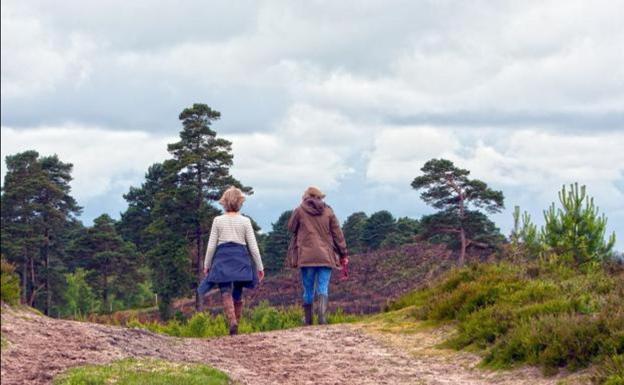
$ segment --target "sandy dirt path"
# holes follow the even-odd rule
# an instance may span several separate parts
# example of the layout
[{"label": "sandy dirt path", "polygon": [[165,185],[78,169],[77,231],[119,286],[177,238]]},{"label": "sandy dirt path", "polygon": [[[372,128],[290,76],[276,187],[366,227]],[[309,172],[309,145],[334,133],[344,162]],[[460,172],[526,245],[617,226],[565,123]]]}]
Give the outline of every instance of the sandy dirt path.
[{"label": "sandy dirt path", "polygon": [[[475,368],[478,357],[464,353],[449,353],[441,354],[432,348],[437,339],[416,334],[405,337],[373,332],[360,325],[338,325],[302,328],[280,331],[211,339],[184,339],[163,336],[140,330],[87,323],[53,319],[26,312],[2,308],[2,336],[9,341],[9,346],[2,351],[1,366],[2,384],[50,384],[55,375],[71,367],[95,363],[105,363],[129,357],[149,357],[181,362],[196,362],[208,364],[226,372],[238,383],[259,385],[268,384],[314,384],[318,385],[413,384],[429,385],[456,384],[555,385],[561,378],[543,378],[537,369],[531,368],[502,373],[487,372]],[[411,349],[404,349],[407,342]]]}]

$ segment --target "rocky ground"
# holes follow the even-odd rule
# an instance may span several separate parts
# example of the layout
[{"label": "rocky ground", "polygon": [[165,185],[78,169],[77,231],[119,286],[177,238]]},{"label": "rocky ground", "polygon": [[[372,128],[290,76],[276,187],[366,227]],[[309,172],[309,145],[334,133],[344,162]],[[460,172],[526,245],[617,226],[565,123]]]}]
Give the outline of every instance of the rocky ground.
[{"label": "rocky ground", "polygon": [[[161,336],[146,331],[82,322],[52,319],[31,312],[2,307],[2,335],[9,343],[2,351],[1,366],[2,384],[50,384],[55,375],[71,367],[87,364],[104,363],[130,357],[149,357],[181,362],[204,363],[224,371],[240,384],[328,384],[415,384],[430,385],[453,384],[556,385],[564,376],[543,378],[538,369],[530,368],[505,372],[491,372],[477,369],[478,357],[472,354],[451,352],[433,348],[442,339],[439,331],[422,331],[406,335],[382,332],[367,324],[319,326],[279,331],[210,339],[186,339]],[[566,383],[583,383],[568,377]]]}]

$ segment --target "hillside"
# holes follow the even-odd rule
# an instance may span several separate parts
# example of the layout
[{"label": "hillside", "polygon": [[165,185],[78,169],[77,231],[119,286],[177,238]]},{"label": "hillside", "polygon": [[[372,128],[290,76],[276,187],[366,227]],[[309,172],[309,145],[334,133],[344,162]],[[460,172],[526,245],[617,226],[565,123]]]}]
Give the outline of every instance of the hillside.
[{"label": "hillside", "polygon": [[[453,266],[457,256],[444,245],[421,242],[399,247],[395,249],[383,250],[350,256],[349,279],[341,282],[339,270],[335,270],[330,283],[330,312],[339,308],[350,314],[371,314],[383,310],[389,302],[417,288],[421,287]],[[299,273],[297,269],[286,269],[278,273],[268,273],[265,279],[258,289],[244,292],[248,306],[254,306],[265,300],[274,306],[287,306],[300,304],[301,291]],[[108,323],[111,319],[122,323],[137,315],[137,311],[122,311],[113,315],[90,316],[91,321]],[[195,311],[193,299],[181,299],[174,302],[174,308],[188,316],[192,315]],[[216,290],[206,297],[206,308],[215,312],[220,310],[221,302]],[[138,312],[138,317],[142,320],[159,318],[156,309],[152,308]],[[469,257],[475,259],[481,258],[479,254],[475,253]]]},{"label": "hillside", "polygon": [[[25,384],[37,385],[50,384],[54,376],[68,368],[91,363],[107,363],[128,357],[143,358],[158,358],[176,362],[205,363],[225,372],[240,384],[319,384],[414,384],[431,385],[452,384],[483,385],[487,384],[518,385],[529,383],[536,385],[556,385],[564,375],[544,379],[537,368],[527,368],[506,372],[492,372],[475,369],[480,358],[473,354],[434,349],[448,331],[443,329],[412,331],[408,334],[402,335],[379,331],[375,324],[337,325],[325,327],[312,327],[211,339],[186,339],[167,337],[143,331],[90,323],[53,319],[27,311],[2,307],[2,334],[9,346],[3,348],[1,363],[2,385]],[[577,384],[569,378],[567,384]]]},{"label": "hillside", "polygon": [[[456,256],[444,245],[434,245],[424,242],[401,246],[395,249],[383,250],[350,256],[349,279],[341,282],[339,271],[335,270],[330,283],[330,310],[341,308],[347,313],[358,314],[370,314],[382,311],[388,302],[414,289],[422,286],[432,279],[451,267]],[[279,273],[269,275],[257,290],[247,292],[247,300],[253,306],[262,301],[267,301],[272,305],[287,305],[300,304],[301,291],[299,273],[298,269],[286,269]],[[192,301],[177,301],[176,308],[188,315],[194,311]],[[207,308],[220,308],[220,297],[214,293],[206,297]]]}]

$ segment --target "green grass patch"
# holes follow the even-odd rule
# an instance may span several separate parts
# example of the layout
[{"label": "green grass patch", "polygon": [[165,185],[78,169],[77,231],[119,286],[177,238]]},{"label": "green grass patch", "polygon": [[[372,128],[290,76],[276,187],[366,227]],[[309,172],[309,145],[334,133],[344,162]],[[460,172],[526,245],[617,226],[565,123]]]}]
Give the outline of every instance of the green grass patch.
[{"label": "green grass patch", "polygon": [[[166,323],[152,322],[144,322],[134,319],[128,322],[126,326],[141,328],[157,333],[180,337],[189,337],[202,338],[228,335],[227,323],[222,313],[215,316],[205,313],[197,313],[187,320],[171,320]],[[300,307],[273,307],[264,302],[251,309],[245,309],[243,316],[239,325],[239,333],[251,333],[287,329],[302,326],[303,312]],[[328,315],[329,324],[354,322],[362,318],[357,316],[344,313],[340,308],[337,311]]]},{"label": "green grass patch", "polygon": [[[618,272],[610,274],[600,269],[589,271],[577,271],[556,262],[537,262],[529,265],[495,264],[478,264],[451,271],[435,286],[408,294],[390,305],[386,317],[404,320],[406,316],[431,322],[456,322],[458,330],[443,344],[454,348],[484,351],[483,365],[492,368],[507,368],[526,363],[541,366],[546,374],[556,373],[563,366],[573,371],[590,365],[611,362],[611,368],[621,364],[621,356],[624,352],[624,273]],[[609,375],[617,380],[618,372]]]},{"label": "green grass patch", "polygon": [[54,385],[106,385],[110,384],[121,385],[219,385],[234,384],[227,375],[220,371],[204,365],[167,362],[160,360],[144,360],[129,359],[115,362],[109,365],[91,365],[74,368],[56,377],[53,382]]},{"label": "green grass patch", "polygon": [[15,266],[6,261],[4,258],[0,258],[0,301],[14,306],[19,304],[20,296],[20,283],[19,278],[15,272]]}]

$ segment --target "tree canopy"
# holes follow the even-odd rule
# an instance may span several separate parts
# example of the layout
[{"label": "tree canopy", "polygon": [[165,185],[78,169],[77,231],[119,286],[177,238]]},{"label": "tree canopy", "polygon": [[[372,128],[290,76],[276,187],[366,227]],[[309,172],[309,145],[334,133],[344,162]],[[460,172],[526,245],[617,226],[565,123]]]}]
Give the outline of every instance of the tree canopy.
[{"label": "tree canopy", "polygon": [[6,157],[7,172],[5,176],[1,199],[1,228],[2,238],[1,243],[2,253],[10,261],[16,264],[22,279],[22,301],[32,306],[37,306],[47,314],[51,313],[52,308],[60,296],[53,293],[55,288],[60,286],[58,281],[62,281],[62,261],[65,255],[65,242],[63,242],[66,232],[81,211],[75,200],[70,194],[72,164],[61,162],[56,155],[40,157],[36,151],[27,151]]},{"label": "tree canopy", "polygon": [[388,210],[383,210],[372,214],[367,220],[362,233],[362,241],[366,248],[370,250],[375,250],[379,248],[386,237],[395,230],[395,220],[392,214]]},{"label": "tree canopy", "polygon": [[[469,178],[470,171],[456,167],[451,161],[444,159],[430,159],[421,169],[423,175],[416,177],[410,185],[416,190],[422,190],[421,197],[424,201],[441,211],[429,220],[423,222],[427,228],[426,232],[430,234],[441,233],[450,233],[458,235],[460,242],[460,264],[464,264],[467,246],[485,240],[486,233],[477,231],[491,229],[477,209],[482,209],[489,213],[500,212],[504,207],[504,196],[502,192],[489,188],[485,182]],[[477,210],[471,211],[470,206]]]},{"label": "tree canopy", "polygon": [[567,189],[564,185],[558,195],[561,207],[557,208],[554,203],[544,212],[545,224],[541,233],[542,241],[547,249],[560,255],[569,257],[580,265],[600,262],[612,256],[615,239],[615,232],[606,239],[606,230],[607,220],[604,214],[599,214],[599,209],[595,206],[593,198],[587,195],[585,186],[580,186],[576,182]]},{"label": "tree canopy", "polygon": [[355,254],[363,252],[366,250],[366,246],[363,241],[363,234],[368,218],[367,214],[363,212],[356,212],[347,217],[342,227],[346,242],[350,253]]},{"label": "tree canopy", "polygon": [[292,235],[287,228],[288,221],[292,213],[292,210],[287,210],[280,215],[276,222],[272,224],[272,230],[268,233],[264,243],[264,262],[265,268],[269,271],[278,271],[283,269],[288,247]]}]

